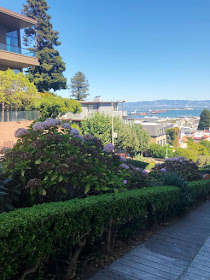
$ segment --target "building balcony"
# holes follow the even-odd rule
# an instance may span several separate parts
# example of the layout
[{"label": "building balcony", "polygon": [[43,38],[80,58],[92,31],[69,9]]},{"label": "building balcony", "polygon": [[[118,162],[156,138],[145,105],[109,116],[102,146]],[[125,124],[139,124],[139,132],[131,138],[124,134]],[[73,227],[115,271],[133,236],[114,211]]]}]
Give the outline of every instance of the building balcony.
[{"label": "building balcony", "polygon": [[39,66],[39,64],[38,60],[36,56],[36,52],[31,51],[23,48],[18,47],[0,43],[0,70],[5,70],[5,68],[18,69],[27,68],[25,67]]}]

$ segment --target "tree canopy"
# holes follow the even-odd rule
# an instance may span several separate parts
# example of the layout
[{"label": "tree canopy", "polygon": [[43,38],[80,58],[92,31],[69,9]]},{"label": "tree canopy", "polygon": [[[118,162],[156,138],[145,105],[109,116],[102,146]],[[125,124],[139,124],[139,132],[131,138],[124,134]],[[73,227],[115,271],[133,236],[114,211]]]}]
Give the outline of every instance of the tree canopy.
[{"label": "tree canopy", "polygon": [[30,82],[26,76],[22,73],[15,74],[12,70],[8,69],[10,70],[4,71],[0,71],[0,102],[2,106],[2,116],[4,115],[4,111],[7,110],[8,112],[9,108],[11,108],[17,110],[21,110],[30,109],[36,99],[39,96],[36,88],[34,84]]},{"label": "tree canopy", "polygon": [[77,72],[71,80],[71,86],[70,84],[71,92],[71,97],[79,101],[83,101],[90,95],[87,93],[89,89],[89,83],[85,76],[82,72]]},{"label": "tree canopy", "polygon": [[179,131],[179,127],[174,127],[170,129],[166,129],[166,133],[169,137],[168,141],[170,145],[177,146],[179,145],[179,136],[180,132]]},{"label": "tree canopy", "polygon": [[209,129],[210,125],[210,110],[206,109],[205,109],[201,112],[200,119],[198,127],[198,130],[204,130]]},{"label": "tree canopy", "polygon": [[40,98],[35,101],[34,105],[35,109],[36,109],[40,111],[41,117],[50,118],[48,117],[55,118],[60,115],[62,116],[63,115],[68,112],[79,113],[82,111],[81,106],[79,102],[75,100],[71,100],[67,98],[63,98],[59,96],[56,96],[50,93],[42,93]]},{"label": "tree canopy", "polygon": [[66,79],[63,75],[63,71],[65,71],[65,64],[62,59],[59,53],[55,48],[61,44],[58,40],[59,38],[59,32],[53,30],[52,22],[50,22],[51,18],[47,13],[49,7],[46,0],[26,0],[27,4],[23,6],[24,8],[22,12],[24,15],[37,20],[37,24],[25,29],[24,34],[24,43],[30,50],[37,51],[37,57],[40,63],[40,66],[36,66],[28,69],[27,71],[29,80],[34,82],[39,92],[43,92],[47,91],[51,89],[55,90],[64,89],[66,88]]},{"label": "tree canopy", "polygon": [[[127,150],[127,152],[131,154],[129,155],[133,156],[144,151],[148,147],[149,143],[149,136],[146,130],[143,129],[140,125],[130,124],[125,124],[122,119],[118,117],[114,117],[114,130],[117,134],[117,138],[115,138],[115,147],[121,149]],[[82,122],[81,128],[84,134],[88,133],[99,138],[104,145],[112,141],[112,133],[111,116],[103,114],[95,114],[95,116],[88,118]]]}]

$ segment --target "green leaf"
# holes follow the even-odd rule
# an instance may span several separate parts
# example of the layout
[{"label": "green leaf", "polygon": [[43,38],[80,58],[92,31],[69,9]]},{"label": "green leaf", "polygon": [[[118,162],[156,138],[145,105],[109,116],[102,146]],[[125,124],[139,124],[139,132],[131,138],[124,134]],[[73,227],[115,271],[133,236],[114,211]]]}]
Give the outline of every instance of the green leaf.
[{"label": "green leaf", "polygon": [[47,194],[45,189],[44,188],[40,188],[38,191],[39,194],[45,196],[47,195],[45,194]]},{"label": "green leaf", "polygon": [[37,165],[41,163],[41,160],[39,159],[35,161],[36,166]]},{"label": "green leaf", "polygon": [[87,194],[90,190],[90,184],[87,184],[85,187],[85,192],[83,193]]},{"label": "green leaf", "polygon": [[107,191],[111,188],[107,187],[103,186],[105,187],[101,187],[101,190],[106,191]]},{"label": "green leaf", "polygon": [[114,192],[116,195],[119,191],[117,188],[114,188]]},{"label": "green leaf", "polygon": [[56,180],[58,176],[58,174],[53,174],[51,178],[50,177],[51,181],[52,181]]},{"label": "green leaf", "polygon": [[21,170],[21,176],[24,177],[25,171],[23,170]]},{"label": "green leaf", "polygon": [[61,190],[64,194],[67,194],[67,190],[66,189],[62,187]]},{"label": "green leaf", "polygon": [[62,182],[64,178],[61,174],[59,177],[59,182]]}]

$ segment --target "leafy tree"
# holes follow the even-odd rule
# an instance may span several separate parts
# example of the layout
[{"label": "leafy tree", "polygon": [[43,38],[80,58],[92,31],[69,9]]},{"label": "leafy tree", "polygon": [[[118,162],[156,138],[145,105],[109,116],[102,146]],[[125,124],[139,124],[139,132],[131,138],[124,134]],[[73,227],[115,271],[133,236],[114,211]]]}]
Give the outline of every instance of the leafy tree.
[{"label": "leafy tree", "polygon": [[38,97],[38,93],[36,88],[34,84],[30,82],[26,76],[22,73],[15,74],[12,70],[9,70],[5,71],[0,71],[0,102],[2,105],[2,118],[4,121],[4,115],[5,109],[8,113],[10,107],[12,109],[18,110],[23,109],[21,110],[29,109],[31,108],[34,102]]},{"label": "leafy tree", "polygon": [[[166,156],[166,152],[167,146],[165,146],[163,147],[158,144],[152,143],[149,146],[149,147],[146,152],[147,155],[151,157],[158,158],[165,158]],[[168,147],[168,157],[174,157],[174,155],[172,149]]]},{"label": "leafy tree", "polygon": [[40,111],[41,115],[41,117],[47,118],[52,117],[50,118],[55,118],[59,115],[62,115],[68,112],[79,113],[83,110],[81,110],[81,105],[78,101],[74,100],[71,100],[67,98],[63,98],[59,96],[54,96],[53,94],[47,93],[42,93],[40,98],[35,101],[34,106],[36,109]]},{"label": "leafy tree", "polygon": [[[149,141],[149,137],[147,132],[140,125],[136,125],[126,124],[118,117],[114,117],[114,130],[117,134],[117,138],[115,140],[115,147],[121,149],[125,149],[132,156],[139,153],[143,152],[147,148]],[[92,117],[88,118],[82,122],[82,127],[83,135],[88,133],[100,139],[104,145],[112,141],[112,133],[111,116],[103,114],[96,114]]]},{"label": "leafy tree", "polygon": [[195,154],[200,155],[208,155],[208,151],[206,147],[200,143],[194,143],[192,140],[187,142],[188,149],[192,150]]},{"label": "leafy tree", "polygon": [[201,112],[200,119],[198,127],[198,130],[202,130],[209,129],[210,125],[210,110],[206,109],[205,109]]},{"label": "leafy tree", "polygon": [[167,129],[166,130],[166,134],[169,136],[169,140],[168,141],[170,145],[177,146],[179,145],[179,128],[177,127],[173,127],[175,128]]},{"label": "leafy tree", "polygon": [[[37,56],[40,62],[40,66],[36,66],[31,68],[27,71],[29,80],[34,82],[39,92],[43,92],[47,91],[51,89],[55,90],[64,89],[66,88],[66,79],[63,75],[63,71],[65,71],[65,64],[60,56],[58,51],[54,48],[61,44],[58,40],[59,32],[53,30],[52,22],[50,22],[51,18],[47,13],[49,7],[46,0],[26,0],[27,2],[22,12],[24,15],[32,18],[37,20],[37,25],[25,29],[24,38],[24,43],[30,50],[37,51]],[[32,42],[35,42],[35,46],[34,46]]]},{"label": "leafy tree", "polygon": [[71,80],[71,86],[70,84],[71,92],[72,92],[71,97],[79,101],[82,101],[86,99],[89,94],[87,93],[89,89],[89,83],[85,76],[82,72],[77,72]]},{"label": "leafy tree", "polygon": [[210,153],[210,141],[204,140],[202,140],[201,139],[200,144],[206,147],[208,151],[209,155]]},{"label": "leafy tree", "polygon": [[186,159],[190,159],[195,162],[196,162],[197,158],[198,155],[196,153],[189,149],[185,149],[183,148],[177,147],[175,151],[175,156],[182,157],[182,156],[186,158]]}]

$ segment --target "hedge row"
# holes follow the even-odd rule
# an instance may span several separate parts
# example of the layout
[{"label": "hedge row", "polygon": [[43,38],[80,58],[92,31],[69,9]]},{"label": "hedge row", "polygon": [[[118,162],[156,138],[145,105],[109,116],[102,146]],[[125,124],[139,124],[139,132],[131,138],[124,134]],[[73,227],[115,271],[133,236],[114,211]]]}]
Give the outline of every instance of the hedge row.
[{"label": "hedge row", "polygon": [[[66,278],[67,279],[75,273],[75,267],[78,256],[85,244],[91,244],[103,238],[106,244],[107,249],[114,245],[114,239],[119,228],[126,225],[130,226],[133,221],[141,219],[144,220],[148,219],[148,212],[154,217],[159,217],[165,213],[167,216],[174,215],[174,209],[179,208],[180,202],[180,189],[172,186],[164,186],[153,188],[134,190],[116,194],[109,194],[81,199],[76,199],[69,201],[36,205],[30,208],[19,209],[8,213],[2,213],[0,216],[0,274],[2,280],[19,279],[25,279],[26,274],[36,270],[40,263],[42,263],[53,253],[67,246],[74,249],[74,254],[71,256]],[[194,198],[206,196],[210,193],[210,185],[208,181],[199,181],[189,184],[188,191],[191,192]]]}]

